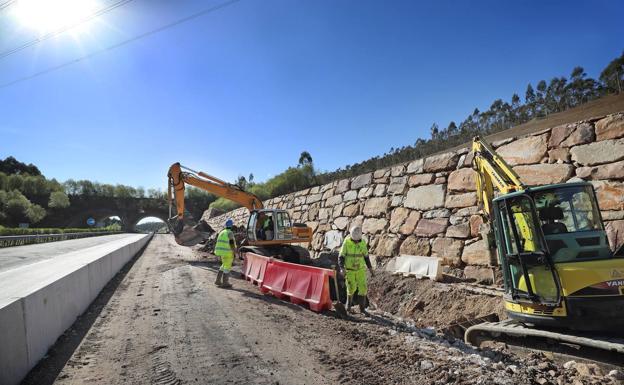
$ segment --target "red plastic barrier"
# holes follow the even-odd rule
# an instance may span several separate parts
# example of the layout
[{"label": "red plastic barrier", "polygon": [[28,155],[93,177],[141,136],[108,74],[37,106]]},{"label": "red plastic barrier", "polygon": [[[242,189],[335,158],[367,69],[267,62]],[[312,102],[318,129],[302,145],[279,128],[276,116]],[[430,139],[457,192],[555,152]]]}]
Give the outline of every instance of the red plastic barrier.
[{"label": "red plastic barrier", "polygon": [[242,272],[246,280],[251,282],[254,284],[261,286],[264,280],[265,272],[267,267],[270,262],[270,258],[258,255],[258,254],[247,252],[243,254],[244,260]]},{"label": "red plastic barrier", "polygon": [[282,299],[289,298],[292,303],[299,304],[308,304],[310,309],[317,312],[331,309],[332,304],[329,292],[329,283],[335,273],[331,270],[314,267],[295,264],[272,259],[266,267],[264,276],[264,280],[259,289],[264,293],[270,292],[277,297]]}]

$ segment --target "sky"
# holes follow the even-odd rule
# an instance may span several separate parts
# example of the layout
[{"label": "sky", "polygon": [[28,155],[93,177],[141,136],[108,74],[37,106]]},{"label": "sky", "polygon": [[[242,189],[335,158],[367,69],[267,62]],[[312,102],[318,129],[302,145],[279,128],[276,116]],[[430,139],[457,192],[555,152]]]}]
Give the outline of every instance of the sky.
[{"label": "sky", "polygon": [[[485,111],[496,98],[510,99],[514,91],[523,97],[527,84],[568,74],[578,64],[595,78],[608,62],[624,51],[624,2],[600,0],[584,1],[451,1],[241,0],[112,49],[115,45],[224,3],[212,0],[133,0],[78,27],[11,54],[2,55],[46,32],[9,6],[0,13],[0,157],[13,156],[21,161],[36,164],[47,177],[63,181],[70,178],[165,189],[168,165],[177,162],[227,180],[252,173],[260,182],[297,163],[301,150],[310,152],[318,170],[334,170],[428,137],[432,122],[444,127],[451,121],[461,122],[476,107]],[[119,0],[96,0],[95,11]],[[89,55],[86,59],[55,69],[49,70]]]}]

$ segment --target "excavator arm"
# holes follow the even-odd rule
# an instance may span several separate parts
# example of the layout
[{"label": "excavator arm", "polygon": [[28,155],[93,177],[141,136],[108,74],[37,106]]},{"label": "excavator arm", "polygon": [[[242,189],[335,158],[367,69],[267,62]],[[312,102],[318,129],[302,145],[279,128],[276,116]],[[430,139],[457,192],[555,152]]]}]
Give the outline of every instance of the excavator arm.
[{"label": "excavator arm", "polygon": [[[175,163],[169,168],[168,175],[169,223],[171,230],[180,244],[195,244],[197,240],[201,235],[198,231],[185,224],[185,188],[186,184],[191,185],[218,196],[223,197],[239,204],[250,210],[258,210],[263,208],[263,203],[258,197],[251,193],[244,191],[239,187],[202,172],[195,171],[183,166],[179,163]],[[173,202],[175,200],[176,210],[176,215],[172,214]]]},{"label": "excavator arm", "polygon": [[478,202],[482,205],[485,212],[491,217],[491,205],[494,198],[494,187],[502,194],[505,194],[526,189],[525,185],[521,182],[519,177],[511,167],[484,141],[478,137],[474,137],[472,145],[473,156],[473,168],[476,172],[477,176],[477,194]]}]

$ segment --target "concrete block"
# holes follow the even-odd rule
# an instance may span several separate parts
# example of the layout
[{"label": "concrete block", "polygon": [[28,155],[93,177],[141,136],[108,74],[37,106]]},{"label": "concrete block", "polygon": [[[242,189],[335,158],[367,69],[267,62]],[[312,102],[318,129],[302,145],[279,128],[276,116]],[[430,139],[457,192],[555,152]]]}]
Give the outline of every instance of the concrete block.
[{"label": "concrete block", "polygon": [[402,274],[405,276],[415,276],[418,278],[427,277],[433,280],[442,280],[442,275],[441,260],[436,257],[405,255],[401,255],[392,259],[386,266],[386,271],[392,272],[394,274]]},{"label": "concrete block", "polygon": [[27,373],[30,368],[28,360],[28,354],[26,338],[26,332],[24,320],[23,303],[21,299],[17,299],[7,304],[0,304],[0,384],[17,384],[22,377]]},{"label": "concrete block", "polygon": [[47,352],[55,342],[75,321],[88,307],[114,275],[152,238],[148,235],[129,235],[123,238],[95,246],[71,252],[55,258],[5,271],[0,273],[0,384],[13,385],[19,383]]}]

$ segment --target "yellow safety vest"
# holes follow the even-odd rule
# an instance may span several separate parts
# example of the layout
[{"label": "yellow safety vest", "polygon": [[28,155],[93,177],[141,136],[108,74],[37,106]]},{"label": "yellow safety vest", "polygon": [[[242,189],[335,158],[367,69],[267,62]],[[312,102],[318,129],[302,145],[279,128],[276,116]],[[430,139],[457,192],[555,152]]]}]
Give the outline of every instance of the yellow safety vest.
[{"label": "yellow safety vest", "polygon": [[231,230],[226,228],[219,233],[215,247],[215,255],[222,257],[233,257],[233,250],[230,246]]},{"label": "yellow safety vest", "polygon": [[360,242],[355,242],[348,236],[344,241],[340,253],[345,259],[345,270],[356,270],[365,269],[366,267],[364,256],[368,255],[368,248],[366,243],[364,240],[360,240]]}]

